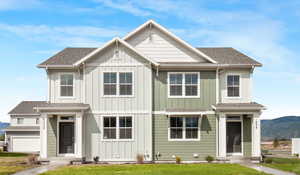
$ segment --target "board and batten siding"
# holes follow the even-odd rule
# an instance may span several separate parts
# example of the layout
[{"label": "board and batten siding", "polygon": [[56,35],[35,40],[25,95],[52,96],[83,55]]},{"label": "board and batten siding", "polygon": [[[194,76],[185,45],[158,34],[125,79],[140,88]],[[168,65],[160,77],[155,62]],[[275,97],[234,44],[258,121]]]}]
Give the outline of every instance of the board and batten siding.
[{"label": "board and batten siding", "polygon": [[252,153],[252,136],[251,123],[251,121],[252,123],[251,118],[249,118],[243,117],[243,155],[246,157],[251,157]]},{"label": "board and batten siding", "polygon": [[[158,77],[153,71],[153,92],[154,90],[153,109],[155,111],[163,111],[167,109],[187,109],[212,110],[211,105],[216,103],[216,75],[215,71],[200,71],[200,98],[168,98],[168,72],[164,71],[159,73]],[[171,72],[179,72],[177,71],[168,71]],[[196,71],[190,71],[193,72],[198,72]],[[181,72],[183,71],[178,71]]]},{"label": "board and batten siding", "polygon": [[[200,141],[168,141],[168,136],[169,118],[165,115],[154,115],[153,120],[154,125],[153,126],[153,131],[154,149],[153,154],[154,160],[161,161],[159,160],[168,161],[174,161],[173,155],[178,156],[184,161],[201,161],[205,160],[205,157],[209,155],[215,157],[216,155],[216,119],[215,115],[208,115],[201,117],[199,121],[200,127]],[[194,154],[198,154],[198,157],[194,157]],[[156,156],[159,152],[160,156]]]},{"label": "board and batten siding", "polygon": [[[128,39],[127,42],[129,43],[138,50],[142,53],[148,56],[158,62],[178,62],[184,60],[186,61],[184,62],[207,62],[206,60],[193,52],[166,34],[157,28],[153,26],[151,29],[149,27],[144,29],[136,34],[135,35],[135,36]],[[151,38],[150,40],[150,36],[151,34]]]},{"label": "board and batten siding", "polygon": [[[152,72],[150,63],[134,53],[130,50],[122,45],[118,45],[118,57],[115,52],[117,46],[113,45],[105,49],[86,62],[84,70],[85,98],[85,103],[89,104],[91,110],[89,114],[86,114],[85,123],[86,126],[84,132],[85,152],[88,159],[94,159],[92,158],[98,155],[101,161],[135,161],[137,154],[149,154],[150,157],[146,160],[151,160],[152,156],[151,121],[151,91],[152,85],[151,81]],[[103,116],[133,116],[133,141],[105,141],[102,137],[102,132],[103,128],[102,121]],[[103,96],[103,72],[133,72],[133,97],[107,97]]]}]

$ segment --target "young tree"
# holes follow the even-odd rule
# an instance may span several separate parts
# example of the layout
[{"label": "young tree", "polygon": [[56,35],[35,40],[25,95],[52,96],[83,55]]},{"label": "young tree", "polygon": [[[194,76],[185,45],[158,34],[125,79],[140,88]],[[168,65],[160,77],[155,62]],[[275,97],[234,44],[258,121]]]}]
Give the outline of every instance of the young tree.
[{"label": "young tree", "polygon": [[278,138],[275,138],[273,142],[273,147],[276,148],[279,146],[279,142]]}]

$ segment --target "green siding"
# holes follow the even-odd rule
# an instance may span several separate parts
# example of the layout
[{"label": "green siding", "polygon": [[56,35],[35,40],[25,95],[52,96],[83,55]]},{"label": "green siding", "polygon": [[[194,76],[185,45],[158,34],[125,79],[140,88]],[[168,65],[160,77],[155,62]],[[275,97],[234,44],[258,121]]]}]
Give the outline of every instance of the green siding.
[{"label": "green siding", "polygon": [[252,141],[251,137],[252,139],[251,130],[251,118],[245,118],[244,116],[243,121],[243,148],[244,156],[247,157],[251,157],[252,151]]},{"label": "green siding", "polygon": [[178,108],[183,109],[198,109],[211,110],[211,105],[216,103],[216,72],[214,71],[201,71],[200,74],[200,98],[168,98],[168,86],[167,82],[168,74],[167,72],[159,72],[159,74],[157,77],[155,72],[153,72],[153,95],[154,93],[153,105],[154,111],[162,111],[166,109],[174,109]]},{"label": "green siding", "polygon": [[[216,153],[216,128],[215,130],[216,123],[216,119],[215,115],[207,115],[207,117],[202,117],[200,123],[200,141],[168,141],[168,132],[169,120],[167,116],[163,115],[154,115],[153,118],[153,154],[154,160],[173,160],[172,155],[180,156],[184,160],[196,161],[199,160],[204,160],[207,155],[215,157]],[[198,158],[194,158],[192,154],[198,154],[199,156]],[[159,152],[161,156],[157,158],[155,154]]]},{"label": "green siding", "polygon": [[48,157],[56,157],[57,155],[57,138],[56,140],[57,136],[57,118],[55,117],[51,117],[53,118],[49,118],[48,122],[48,126],[47,137],[48,137],[47,148]]}]

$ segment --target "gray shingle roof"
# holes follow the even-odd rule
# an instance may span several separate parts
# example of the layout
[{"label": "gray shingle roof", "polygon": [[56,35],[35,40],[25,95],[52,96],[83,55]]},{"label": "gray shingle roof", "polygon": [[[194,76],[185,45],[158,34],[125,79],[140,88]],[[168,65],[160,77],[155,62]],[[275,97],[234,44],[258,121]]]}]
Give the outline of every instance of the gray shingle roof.
[{"label": "gray shingle roof", "polygon": [[3,131],[39,131],[39,128],[41,127],[37,126],[10,126],[8,127],[3,129]]},{"label": "gray shingle roof", "polygon": [[260,104],[255,102],[250,102],[252,103],[219,103],[212,106],[217,110],[261,110],[266,108],[264,106]]},{"label": "gray shingle roof", "polygon": [[[201,51],[207,55],[220,64],[244,65],[249,65],[262,66],[262,64],[242,53],[233,48],[228,47],[226,48],[215,48],[211,47],[213,48],[196,48]],[[45,61],[38,65],[38,67],[55,66],[72,66],[73,64],[81,59],[93,51],[98,48],[66,48],[56,54]]]},{"label": "gray shingle roof", "polygon": [[216,61],[220,64],[236,64],[251,65],[262,66],[262,64],[258,62],[244,54],[240,52],[233,48],[229,47],[224,47],[216,48],[218,47],[214,47],[210,48],[196,48],[201,51]]},{"label": "gray shingle roof", "polygon": [[39,114],[32,108],[40,106],[47,103],[45,102],[47,101],[23,101],[20,103],[7,114]]}]

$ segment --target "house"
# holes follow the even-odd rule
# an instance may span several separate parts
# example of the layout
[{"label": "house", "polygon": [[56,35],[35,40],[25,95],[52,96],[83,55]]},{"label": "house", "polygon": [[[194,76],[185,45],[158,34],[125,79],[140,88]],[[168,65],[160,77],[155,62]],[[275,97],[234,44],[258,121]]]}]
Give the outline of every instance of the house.
[{"label": "house", "polygon": [[[12,119],[19,116],[24,117],[24,122],[32,117],[16,108],[24,108],[39,117],[40,149],[40,157],[45,159],[53,157],[68,156],[80,158],[85,156],[89,161],[98,155],[100,161],[135,161],[137,155],[143,155],[146,161],[172,161],[176,156],[180,156],[183,161],[203,161],[208,154],[221,160],[237,155],[252,158],[260,158],[260,114],[265,107],[252,101],[252,76],[254,69],[263,65],[233,48],[195,48],[154,21],[150,20],[122,38],[114,38],[99,48],[66,48],[37,66],[46,70],[48,81],[48,100],[44,102],[23,102],[15,108],[18,112],[11,112]],[[11,147],[24,147],[15,145],[14,138],[9,138]],[[22,106],[27,103],[37,104],[33,106]],[[11,127],[19,128],[23,130],[20,125]]]}]

